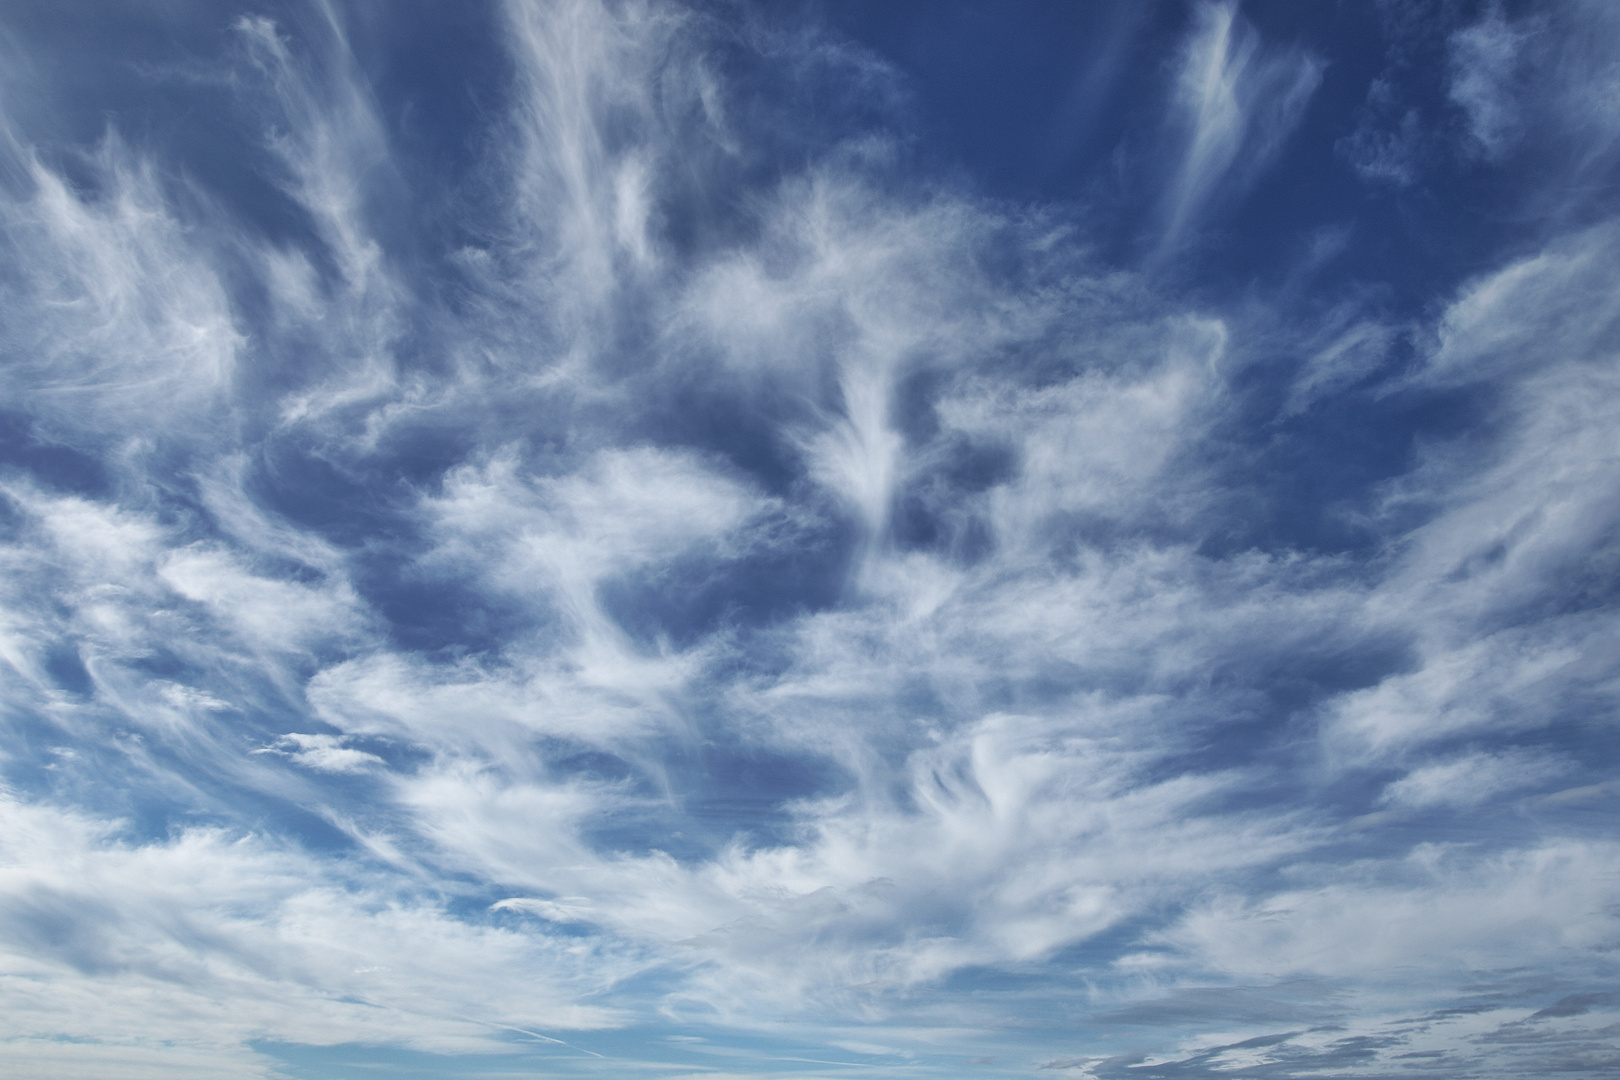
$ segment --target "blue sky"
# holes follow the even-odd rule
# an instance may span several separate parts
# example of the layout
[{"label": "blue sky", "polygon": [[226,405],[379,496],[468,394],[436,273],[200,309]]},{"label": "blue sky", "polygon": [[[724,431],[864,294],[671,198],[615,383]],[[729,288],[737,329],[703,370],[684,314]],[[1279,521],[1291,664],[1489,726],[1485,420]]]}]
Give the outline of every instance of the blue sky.
[{"label": "blue sky", "polygon": [[1620,1064],[1620,741],[1620,8],[1606,0],[998,3],[543,0],[363,3],[120,0],[10,6],[0,17],[0,1048],[7,1077],[186,1078],[1198,1078],[1612,1076]]}]

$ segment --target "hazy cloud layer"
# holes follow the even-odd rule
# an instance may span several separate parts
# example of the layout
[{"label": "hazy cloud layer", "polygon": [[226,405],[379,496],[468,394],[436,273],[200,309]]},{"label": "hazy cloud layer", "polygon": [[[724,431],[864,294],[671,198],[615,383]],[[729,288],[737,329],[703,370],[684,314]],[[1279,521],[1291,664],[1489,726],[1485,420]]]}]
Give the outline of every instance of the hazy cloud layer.
[{"label": "hazy cloud layer", "polygon": [[[1618,572],[1620,568],[1620,206],[1615,205],[1620,20],[1598,1],[1525,16],[1497,5],[1381,4],[1361,17],[1371,53],[1336,56],[1333,37],[1211,2],[1104,20],[1095,94],[1153,72],[1118,140],[1098,149],[1064,201],[989,193],[927,151],[920,81],[839,20],[761,4],[512,0],[449,19],[424,7],[125,5],[10,16],[0,149],[0,1057],[16,1077],[337,1076],[363,1065],[409,1075],[954,1076],[1606,1076],[1616,1067]],[[1427,269],[1380,280],[1374,257],[1404,243]]]}]

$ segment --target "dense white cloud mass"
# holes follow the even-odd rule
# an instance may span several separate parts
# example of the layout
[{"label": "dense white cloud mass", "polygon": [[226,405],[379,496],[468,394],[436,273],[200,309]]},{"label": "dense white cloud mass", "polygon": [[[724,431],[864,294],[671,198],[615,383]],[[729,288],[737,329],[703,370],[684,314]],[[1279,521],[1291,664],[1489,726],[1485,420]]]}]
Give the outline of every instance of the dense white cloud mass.
[{"label": "dense white cloud mass", "polygon": [[[1620,1064],[1620,771],[1620,203],[1620,22],[1612,5],[1369,4],[1370,61],[1219,2],[1106,19],[1087,94],[1130,83],[1132,124],[1065,199],[990,194],[928,153],[914,77],[835,24],[765,4],[515,0],[494,6],[67,4],[55,15],[7,12],[0,188],[0,1071],[11,1077],[337,1077],[362,1068],[412,1075],[1305,1077],[1611,1075]],[[1457,206],[1490,207],[1489,236]]]}]

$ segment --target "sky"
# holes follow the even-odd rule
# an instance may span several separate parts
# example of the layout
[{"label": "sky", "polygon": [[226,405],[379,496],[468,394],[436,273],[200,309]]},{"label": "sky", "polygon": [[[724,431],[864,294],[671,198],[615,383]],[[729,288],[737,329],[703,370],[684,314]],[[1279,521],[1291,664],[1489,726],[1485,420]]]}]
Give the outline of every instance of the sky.
[{"label": "sky", "polygon": [[65,0],[0,5],[0,1068],[10,1080],[343,1080],[408,1078],[1233,1080],[1614,1077],[1620,1054],[1620,4],[1451,0],[883,0]]}]

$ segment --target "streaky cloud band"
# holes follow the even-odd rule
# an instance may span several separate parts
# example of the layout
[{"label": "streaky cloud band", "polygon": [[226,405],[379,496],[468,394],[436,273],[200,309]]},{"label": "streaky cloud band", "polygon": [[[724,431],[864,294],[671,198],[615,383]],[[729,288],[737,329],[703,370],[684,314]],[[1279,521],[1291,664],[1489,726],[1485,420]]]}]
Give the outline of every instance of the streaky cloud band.
[{"label": "streaky cloud band", "polygon": [[[1616,779],[1620,207],[1614,196],[1620,18],[1599,2],[1534,13],[1418,3],[1293,16],[1237,2],[942,15],[667,0],[519,0],[449,9],[289,2],[246,7],[138,4],[5,15],[0,236],[0,1055],[16,1077],[576,1074],[1033,1076],[1608,1076],[1615,1066]],[[1030,174],[1072,184],[1061,199],[997,191],[950,125],[993,126],[997,98],[966,99],[983,64],[1012,85],[1019,19],[1069,32],[1093,67],[1063,76],[1122,117],[1027,88],[1011,109],[1063,142],[1030,155]]]}]

